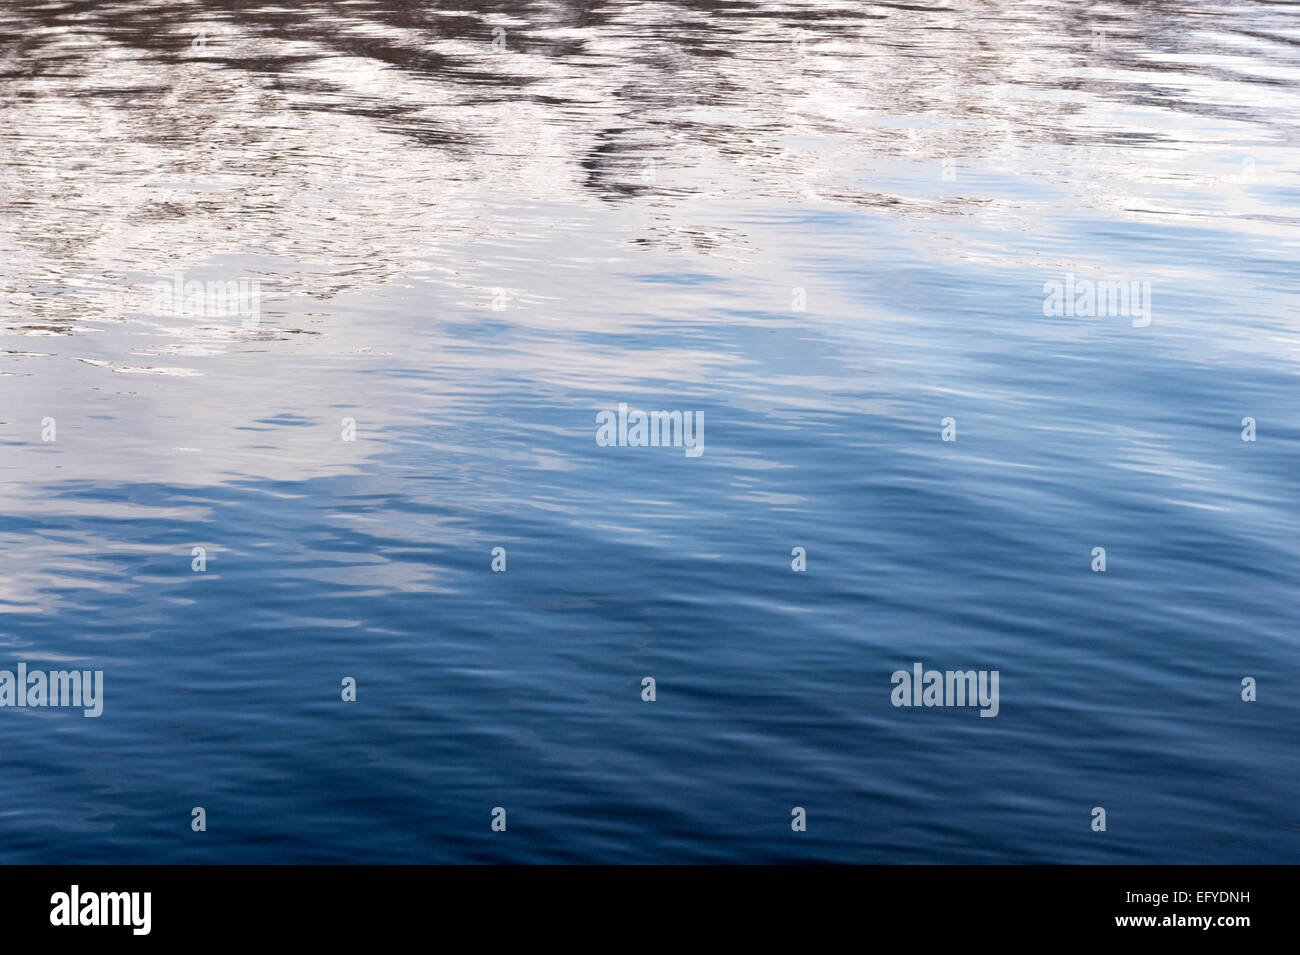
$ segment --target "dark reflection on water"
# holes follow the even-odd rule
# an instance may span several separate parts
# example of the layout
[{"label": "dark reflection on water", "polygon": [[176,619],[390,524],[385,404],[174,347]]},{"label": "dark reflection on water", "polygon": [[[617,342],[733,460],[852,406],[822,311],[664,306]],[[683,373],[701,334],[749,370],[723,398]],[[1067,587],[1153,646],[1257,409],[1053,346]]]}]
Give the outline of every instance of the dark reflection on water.
[{"label": "dark reflection on water", "polygon": [[[455,3],[188,4],[9,3],[0,17],[0,667],[104,669],[105,712],[0,709],[0,825],[5,861],[614,861],[1297,862],[1296,492],[1298,14],[1271,3]],[[1000,670],[1001,713],[891,707],[889,674],[912,665]],[[619,404],[704,412],[705,454],[596,446],[595,411]],[[1067,276],[1151,282],[1152,321],[1044,315],[1044,283]],[[157,307],[155,283],[256,280],[260,321]],[[489,831],[492,806],[508,808],[508,833]],[[790,831],[791,807],[808,809],[808,832]],[[190,832],[192,807],[207,809],[209,832]],[[808,549],[808,573],[790,572],[794,546]],[[357,678],[357,703],[338,699],[343,676]],[[1108,832],[1089,830],[1092,807],[1107,808]],[[1107,548],[1107,573],[1089,571],[1093,547]],[[1240,701],[1245,676],[1258,679],[1259,702]],[[940,441],[942,418],[957,420],[958,442]],[[508,550],[506,574],[488,568],[496,546]],[[193,547],[207,548],[207,572],[191,572]]]}]

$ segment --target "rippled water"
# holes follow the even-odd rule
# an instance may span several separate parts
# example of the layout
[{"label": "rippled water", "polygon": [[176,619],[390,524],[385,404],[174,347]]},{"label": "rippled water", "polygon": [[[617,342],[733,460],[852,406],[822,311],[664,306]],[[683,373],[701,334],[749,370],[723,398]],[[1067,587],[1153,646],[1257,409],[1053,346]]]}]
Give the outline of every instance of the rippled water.
[{"label": "rippled water", "polygon": [[[0,667],[103,669],[104,716],[65,709],[0,709],[0,861],[53,862],[435,861],[1300,862],[1297,451],[1300,10],[1263,2],[634,3],[350,3],[271,6],[227,2],[7,3],[0,14]],[[914,664],[1000,671],[1001,712],[891,706],[891,673]],[[597,445],[596,413],[619,404],[704,414],[704,453]],[[1150,282],[1150,317],[1045,315],[1045,283],[1066,278]],[[182,280],[256,282],[258,321],[160,306],[154,285]],[[492,808],[508,810],[507,832],[490,831]]]}]

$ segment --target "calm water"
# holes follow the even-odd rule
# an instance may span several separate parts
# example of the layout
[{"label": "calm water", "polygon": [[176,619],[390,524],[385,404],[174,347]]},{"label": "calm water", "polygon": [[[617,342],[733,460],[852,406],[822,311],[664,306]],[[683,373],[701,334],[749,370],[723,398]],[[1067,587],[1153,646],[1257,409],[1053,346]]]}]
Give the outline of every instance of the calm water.
[{"label": "calm water", "polygon": [[[1269,2],[632,3],[218,3],[5,3],[0,14],[0,668],[103,670],[105,710],[0,708],[0,862],[1300,862],[1297,462],[1299,458],[1300,8]],[[891,674],[913,666],[1000,671],[1000,712],[891,706]],[[618,405],[704,414],[704,452],[597,445],[596,413]],[[1045,283],[1069,277],[1150,284],[1150,316],[1045,314]],[[153,289],[181,279],[257,283],[258,320],[167,307]]]}]

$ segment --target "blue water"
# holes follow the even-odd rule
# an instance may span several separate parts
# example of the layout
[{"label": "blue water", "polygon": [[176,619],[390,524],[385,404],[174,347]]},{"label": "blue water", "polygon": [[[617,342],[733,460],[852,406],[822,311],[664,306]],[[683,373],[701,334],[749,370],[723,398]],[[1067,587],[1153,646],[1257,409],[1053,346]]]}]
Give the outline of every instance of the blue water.
[{"label": "blue water", "polygon": [[[321,3],[269,7],[161,2],[4,5],[0,22],[0,668],[103,670],[103,716],[71,708],[0,708],[0,862],[517,862],[1300,863],[1297,462],[1299,458],[1300,10],[1264,2],[632,3]],[[1000,672],[1000,712],[891,705],[891,674],[914,665]],[[705,450],[600,446],[595,416],[619,405],[703,414]],[[260,282],[259,322],[159,308],[150,289],[181,271],[187,280]],[[1150,324],[1123,314],[1045,315],[1045,284],[1078,278],[1150,284]]]}]

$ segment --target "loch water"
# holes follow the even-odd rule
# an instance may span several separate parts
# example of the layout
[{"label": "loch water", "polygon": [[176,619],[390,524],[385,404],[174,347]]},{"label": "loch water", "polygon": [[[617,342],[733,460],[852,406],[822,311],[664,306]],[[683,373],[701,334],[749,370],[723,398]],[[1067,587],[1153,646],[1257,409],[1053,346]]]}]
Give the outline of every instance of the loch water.
[{"label": "loch water", "polygon": [[[103,671],[103,710],[0,706],[0,861],[57,863],[418,862],[1300,863],[1299,322],[1296,261],[1300,245],[1300,12],[1291,4],[1229,0],[1087,4],[1057,0],[898,2],[225,2],[5,2],[0,14],[0,669]],[[891,673],[924,669],[998,671],[999,709],[893,706]],[[597,415],[620,405],[702,417],[702,452],[598,443]],[[1127,309],[1106,295],[1052,309],[1051,282],[1135,290]]]}]

